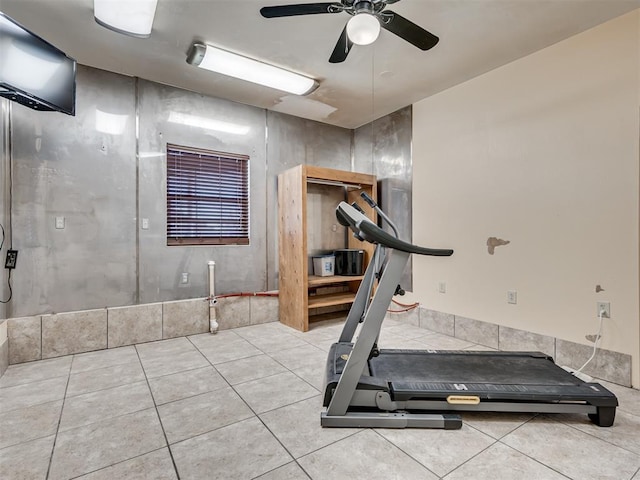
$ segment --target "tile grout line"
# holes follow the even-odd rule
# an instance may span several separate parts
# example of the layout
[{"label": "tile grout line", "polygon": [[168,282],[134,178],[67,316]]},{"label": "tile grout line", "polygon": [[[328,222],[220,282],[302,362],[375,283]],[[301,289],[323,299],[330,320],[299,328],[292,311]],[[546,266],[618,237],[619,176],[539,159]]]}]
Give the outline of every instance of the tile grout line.
[{"label": "tile grout line", "polygon": [[[215,368],[215,367],[193,342],[191,342],[198,351],[211,365],[220,375],[223,379],[246,406],[251,411],[253,415],[264,427],[280,445],[289,456],[297,463],[296,459],[280,440],[268,427],[256,412],[246,401],[234,387],[234,385],[231,385],[224,375]],[[207,434],[213,431],[215,431],[250,419],[244,419],[232,423],[195,436],[188,438],[194,438],[201,435]],[[277,469],[291,462],[288,462],[275,468]],[[259,476],[264,474],[269,472],[262,472]],[[189,440],[187,438],[181,441]]]},{"label": "tile grout line", "polygon": [[[66,374],[62,375],[55,375],[45,379],[37,379],[32,381],[28,381],[28,382],[5,386],[0,387],[0,391],[3,390],[7,390],[11,388],[21,387],[24,386],[31,385],[35,383],[47,381],[57,378],[60,378],[68,375],[69,374]],[[47,403],[49,402],[45,402],[43,403]]]},{"label": "tile grout line", "polygon": [[[271,410],[264,412],[257,416],[258,418],[264,426],[271,434],[282,446],[293,459],[293,460],[308,478],[312,478],[310,474],[306,470],[299,462],[297,458],[287,449],[277,436],[262,419],[260,415],[264,414],[308,400],[313,397],[299,400],[286,405],[280,406]],[[356,435],[362,432],[362,428],[338,440],[306,453],[298,458],[302,458],[312,454],[329,446]],[[269,354],[264,353],[270,358],[278,363],[290,373],[291,373],[302,380],[316,390],[318,389],[303,378],[299,376],[292,370],[287,367]],[[324,393],[318,390],[318,395],[320,396]],[[316,346],[304,340],[309,345]]]},{"label": "tile grout line", "polygon": [[[22,441],[12,444],[4,446],[0,448],[0,452],[3,450],[25,444],[34,441],[43,439],[50,436],[55,435],[55,433],[52,433],[40,436],[39,436]],[[42,403],[27,407],[23,407],[26,409],[29,408],[42,406],[62,401],[60,400],[54,400]],[[22,409],[17,409],[15,410],[11,410],[8,412],[2,412],[5,413],[14,412]],[[58,418],[58,423],[60,420]]]},{"label": "tile grout line", "polygon": [[75,355],[73,355],[69,367],[69,372],[67,377],[67,381],[62,401],[62,407],[61,405],[60,415],[56,429],[54,440],[51,450],[51,454],[49,458],[45,479],[48,479],[50,474],[53,461],[53,457],[55,452],[55,448],[57,443],[62,416],[64,413],[64,408],[65,406],[68,387],[70,382],[71,372],[73,366],[73,362],[75,358]]},{"label": "tile grout line", "polygon": [[471,457],[454,468],[441,477],[439,478],[444,478],[449,475],[450,475],[457,470],[458,470],[478,457],[483,453],[484,453],[497,444],[501,443],[498,439],[494,439],[495,441],[489,445],[485,448],[484,448]]},{"label": "tile grout line", "polygon": [[160,447],[149,452],[143,453],[130,458],[125,459],[103,467],[98,468],[89,472],[85,472],[70,478],[69,480],[71,480],[84,477],[84,476],[105,470],[114,466],[119,465],[128,461],[139,458],[144,456],[161,450],[166,447]]},{"label": "tile grout line", "polygon": [[[398,445],[397,445],[383,435],[377,431],[377,428],[370,428],[371,431],[385,442],[393,446],[406,455],[414,461],[419,465],[430,473],[434,475],[439,479],[443,477],[429,468],[406,451]],[[449,471],[445,476],[450,473]]]},{"label": "tile grout line", "polygon": [[95,372],[99,372],[105,370],[109,368],[122,367],[127,365],[131,365],[137,363],[134,361],[126,361],[128,362],[118,363],[111,365],[103,366],[98,368],[87,370],[81,371],[74,373],[70,374],[72,375],[76,375],[91,374]]},{"label": "tile grout line", "polygon": [[507,447],[512,449],[517,452],[529,459],[549,469],[570,480],[581,480],[579,479],[574,479],[568,475],[561,472],[552,466],[548,465],[515,447],[503,442],[504,438],[528,424],[532,422],[536,419],[541,417],[542,414],[536,413],[534,416],[505,435],[498,440],[499,443]]},{"label": "tile grout line", "polygon": [[[618,445],[606,439],[600,437],[590,432],[577,428],[574,424],[570,423],[566,423],[559,419],[549,416],[549,418],[555,422],[560,424],[571,428],[582,434],[587,435],[595,439],[606,443],[614,447],[619,448],[629,453],[631,453],[639,457],[640,457],[640,454],[637,452],[620,445]],[[597,427],[600,428],[613,428],[611,427]],[[589,425],[594,425],[590,421]]]},{"label": "tile grout line", "polygon": [[[269,433],[275,438],[282,447],[291,457],[295,463],[303,472],[307,477],[311,479],[311,476],[298,461],[298,460],[292,453],[283,443],[278,437],[269,427],[260,416],[261,415],[256,414],[258,419]],[[308,398],[304,399],[282,406],[276,408],[262,413],[263,414],[304,401],[308,400],[313,396]],[[270,358],[278,363],[290,373],[294,375],[299,378],[294,372],[274,358],[267,354],[266,355]],[[305,381],[307,380],[301,379],[306,383],[316,390],[317,390],[313,385],[309,384],[310,383]],[[309,452],[303,456],[299,458],[301,458],[314,452]],[[319,392],[319,395],[322,395],[322,392]],[[352,435],[354,435],[360,432],[356,432]],[[323,448],[327,447],[329,445],[325,445]],[[317,449],[313,451],[321,450]],[[281,466],[276,468],[281,468]]]},{"label": "tile grout line", "polygon": [[[287,370],[287,371],[295,376],[317,391],[319,395],[322,395],[322,391],[317,389],[317,387],[309,382],[294,371],[290,369],[285,365],[277,359],[273,357],[268,353],[263,351],[256,345],[247,340],[250,343],[264,354]],[[317,348],[305,340],[301,339],[305,344]],[[287,350],[290,350],[298,347],[302,347],[305,345],[300,345],[291,348]],[[268,411],[272,411],[283,406],[277,407]],[[291,405],[299,402],[294,402],[285,406]],[[247,383],[249,381],[238,384],[239,386],[243,383]],[[262,378],[268,378],[268,376]],[[261,413],[267,413],[266,411]],[[274,376],[273,374],[269,376]]]},{"label": "tile grout line", "polygon": [[[95,394],[109,390],[130,386],[140,383],[142,383],[146,380],[142,379],[137,380],[120,384],[94,390],[78,394],[68,395],[67,398],[74,399],[85,396]],[[145,409],[143,409],[130,412],[121,415],[117,415],[111,418],[115,418],[126,415],[130,413],[135,413]],[[96,421],[91,423],[97,423]],[[71,428],[76,428],[75,426]],[[91,424],[85,424],[90,425]]]},{"label": "tile grout line", "polygon": [[502,441],[504,438],[533,420],[539,415],[535,413],[532,417],[525,421],[523,423],[499,438],[494,437],[474,426],[465,422],[467,426],[493,439],[494,442],[456,467],[445,475],[445,477],[449,475],[491,448],[498,444],[513,450],[537,463],[542,465],[570,480],[572,479],[553,468],[530,456],[503,442]]},{"label": "tile grout line", "polygon": [[151,397],[157,417],[165,439],[167,450],[168,450],[177,480],[180,480],[180,475],[177,468],[173,454],[168,439],[161,417],[159,413],[157,404],[153,395],[145,369],[141,358],[138,349],[134,347],[139,361],[143,371],[150,397]]},{"label": "tile grout line", "polygon": [[300,464],[294,459],[294,460],[283,465],[276,467],[273,469],[263,473],[255,477],[252,477],[251,480],[258,480],[265,475],[269,474],[292,463],[295,463],[299,467],[309,480],[313,480],[312,478]]}]

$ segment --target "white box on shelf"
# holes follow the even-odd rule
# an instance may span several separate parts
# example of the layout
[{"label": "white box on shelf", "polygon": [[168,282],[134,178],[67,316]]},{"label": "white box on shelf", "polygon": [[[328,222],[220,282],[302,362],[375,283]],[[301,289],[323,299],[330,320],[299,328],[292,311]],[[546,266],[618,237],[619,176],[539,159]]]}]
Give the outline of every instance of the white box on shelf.
[{"label": "white box on shelf", "polygon": [[313,256],[313,265],[314,275],[319,276],[333,276],[335,269],[335,255],[331,254],[332,255]]}]

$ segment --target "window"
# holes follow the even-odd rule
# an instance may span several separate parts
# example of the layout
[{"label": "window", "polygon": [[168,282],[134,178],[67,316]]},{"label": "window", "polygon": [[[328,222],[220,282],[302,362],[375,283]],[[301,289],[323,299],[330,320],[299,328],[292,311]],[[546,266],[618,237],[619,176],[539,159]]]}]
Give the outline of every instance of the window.
[{"label": "window", "polygon": [[167,149],[167,245],[249,245],[249,191],[248,156],[204,150],[168,144]]}]

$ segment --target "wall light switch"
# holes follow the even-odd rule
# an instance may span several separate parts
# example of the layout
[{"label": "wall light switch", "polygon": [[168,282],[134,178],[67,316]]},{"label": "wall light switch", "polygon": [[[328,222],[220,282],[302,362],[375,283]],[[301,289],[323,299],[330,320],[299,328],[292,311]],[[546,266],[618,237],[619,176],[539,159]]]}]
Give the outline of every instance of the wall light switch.
[{"label": "wall light switch", "polygon": [[147,218],[142,218],[142,221],[141,228],[147,230],[145,229],[149,229],[149,219]]},{"label": "wall light switch", "polygon": [[63,216],[59,216],[55,217],[55,228],[58,229],[64,229],[65,227],[65,217]]},{"label": "wall light switch", "polygon": [[438,289],[439,293],[446,293],[446,282],[442,282],[442,281],[438,283]]}]

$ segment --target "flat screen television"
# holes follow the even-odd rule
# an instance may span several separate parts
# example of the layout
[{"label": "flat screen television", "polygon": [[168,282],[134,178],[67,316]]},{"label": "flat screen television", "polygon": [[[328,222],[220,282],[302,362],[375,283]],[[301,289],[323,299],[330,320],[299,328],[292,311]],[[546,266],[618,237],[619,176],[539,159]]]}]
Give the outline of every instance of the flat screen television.
[{"label": "flat screen television", "polygon": [[0,11],[0,96],[10,99],[35,110],[64,112],[69,115],[75,115],[75,95],[76,61],[46,41],[26,29]]}]

